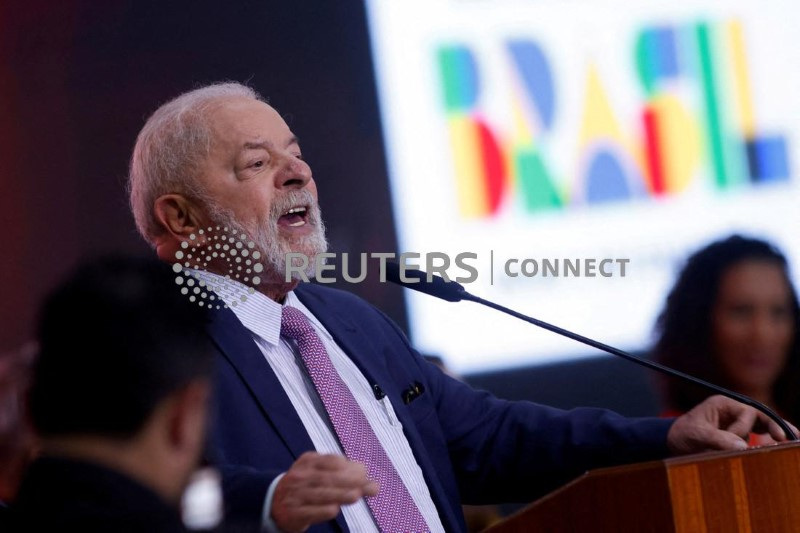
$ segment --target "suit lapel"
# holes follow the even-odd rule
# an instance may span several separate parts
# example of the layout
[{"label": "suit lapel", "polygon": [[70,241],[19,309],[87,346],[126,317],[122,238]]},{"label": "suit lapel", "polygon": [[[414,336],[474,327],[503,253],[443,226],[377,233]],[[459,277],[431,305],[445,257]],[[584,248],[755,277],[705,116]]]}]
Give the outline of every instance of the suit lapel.
[{"label": "suit lapel", "polygon": [[211,316],[208,332],[225,357],[236,370],[241,379],[260,406],[261,411],[295,458],[307,451],[314,450],[314,446],[292,404],[279,381],[249,332],[228,308],[215,313]]}]

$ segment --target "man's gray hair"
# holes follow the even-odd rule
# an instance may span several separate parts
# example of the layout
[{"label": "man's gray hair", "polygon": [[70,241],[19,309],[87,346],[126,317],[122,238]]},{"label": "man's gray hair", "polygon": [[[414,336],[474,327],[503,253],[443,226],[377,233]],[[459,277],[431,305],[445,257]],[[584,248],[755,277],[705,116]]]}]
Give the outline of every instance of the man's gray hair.
[{"label": "man's gray hair", "polygon": [[256,91],[242,84],[229,82],[209,85],[185,93],[159,107],[148,119],[138,136],[130,162],[129,181],[130,203],[138,231],[153,246],[155,238],[164,231],[155,217],[154,204],[156,199],[164,194],[177,193],[202,202],[208,197],[196,176],[209,152],[213,134],[209,121],[209,114],[222,100],[233,97],[241,97],[264,101]]}]

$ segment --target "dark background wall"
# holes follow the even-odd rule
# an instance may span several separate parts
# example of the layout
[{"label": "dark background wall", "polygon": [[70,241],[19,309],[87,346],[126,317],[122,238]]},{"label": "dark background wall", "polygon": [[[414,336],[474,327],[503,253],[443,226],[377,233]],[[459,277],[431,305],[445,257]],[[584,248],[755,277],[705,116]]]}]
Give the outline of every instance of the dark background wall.
[{"label": "dark background wall", "polygon": [[[81,258],[110,251],[144,254],[151,252],[136,233],[127,205],[125,186],[128,159],[137,133],[147,116],[162,102],[194,86],[221,80],[244,81],[260,91],[284,116],[299,138],[313,169],[333,252],[394,251],[396,246],[364,8],[359,0],[276,2],[265,0],[220,2],[128,0],[33,0],[0,4],[0,329],[0,350],[13,349],[29,338],[36,307],[43,294]],[[649,414],[658,410],[647,375],[625,363],[599,358],[548,367],[468,377],[473,383],[511,398],[528,398],[565,406],[583,404],[610,406],[631,414]],[[401,291],[394,287],[369,281],[346,287],[368,299],[405,327],[406,321]]]}]

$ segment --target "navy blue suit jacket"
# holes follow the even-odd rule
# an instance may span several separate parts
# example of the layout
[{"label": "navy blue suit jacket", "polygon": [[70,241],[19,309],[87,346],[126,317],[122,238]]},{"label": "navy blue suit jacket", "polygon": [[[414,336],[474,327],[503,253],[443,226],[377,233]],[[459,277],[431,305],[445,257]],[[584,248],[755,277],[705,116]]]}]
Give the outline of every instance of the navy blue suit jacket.
[{"label": "navy blue suit jacket", "polygon": [[[464,531],[461,503],[527,502],[591,468],[658,458],[667,455],[666,437],[671,421],[659,419],[628,419],[606,410],[588,409],[560,410],[528,402],[503,401],[448,377],[417,353],[397,326],[378,310],[352,294],[317,285],[303,284],[296,289],[297,296],[328,330],[345,353],[349,355],[370,383],[378,385],[391,401],[428,486],[446,531]],[[314,449],[311,441],[285,392],[249,333],[229,309],[212,315],[208,330],[219,351],[215,407],[217,412],[210,435],[211,455],[222,470],[229,517],[259,521],[268,484],[281,472],[285,472],[301,454]],[[341,513],[336,520],[311,529],[321,531],[348,530]],[[403,392],[418,382],[425,391],[407,404],[403,400]]]}]

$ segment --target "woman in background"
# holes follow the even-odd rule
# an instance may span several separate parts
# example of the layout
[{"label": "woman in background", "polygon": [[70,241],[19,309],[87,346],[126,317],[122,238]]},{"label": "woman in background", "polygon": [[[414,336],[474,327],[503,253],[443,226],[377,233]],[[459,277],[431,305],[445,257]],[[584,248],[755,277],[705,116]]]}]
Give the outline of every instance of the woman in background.
[{"label": "woman in background", "polygon": [[[797,336],[800,313],[797,296],[789,278],[787,261],[779,250],[765,241],[735,235],[726,239],[712,243],[689,258],[670,293],[656,325],[657,341],[653,350],[655,359],[671,367],[751,397],[765,404],[792,423],[800,421],[800,340]],[[711,394],[700,387],[675,379],[670,379],[665,386],[668,415],[675,415],[689,410]],[[749,443],[758,444],[769,442],[753,435]]]}]

